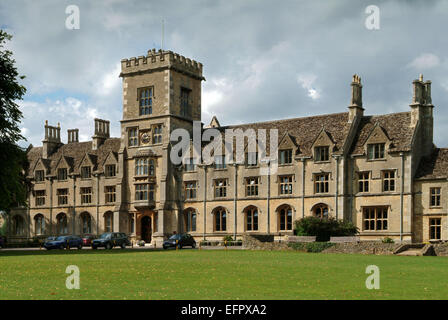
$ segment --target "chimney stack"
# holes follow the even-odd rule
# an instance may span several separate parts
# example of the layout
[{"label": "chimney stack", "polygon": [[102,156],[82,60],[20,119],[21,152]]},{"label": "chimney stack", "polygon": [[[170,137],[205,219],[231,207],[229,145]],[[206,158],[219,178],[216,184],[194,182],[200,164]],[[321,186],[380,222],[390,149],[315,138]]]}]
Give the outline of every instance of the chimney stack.
[{"label": "chimney stack", "polygon": [[47,160],[49,156],[61,145],[60,132],[60,123],[57,124],[57,127],[48,125],[48,120],[46,120],[45,123],[45,137],[43,141],[43,148],[42,157]]},{"label": "chimney stack", "polygon": [[110,137],[110,122],[106,120],[95,118],[94,120],[95,125],[95,129],[94,136],[91,138],[93,139],[92,148],[93,150],[97,150],[100,145],[108,138]]},{"label": "chimney stack", "polygon": [[67,131],[68,139],[68,143],[80,142],[79,141],[79,129],[68,129]]},{"label": "chimney stack", "polygon": [[349,123],[353,122],[356,116],[361,117],[362,117],[364,112],[364,110],[362,106],[362,88],[361,79],[358,75],[354,74],[352,79],[351,88],[351,101],[349,107]]}]

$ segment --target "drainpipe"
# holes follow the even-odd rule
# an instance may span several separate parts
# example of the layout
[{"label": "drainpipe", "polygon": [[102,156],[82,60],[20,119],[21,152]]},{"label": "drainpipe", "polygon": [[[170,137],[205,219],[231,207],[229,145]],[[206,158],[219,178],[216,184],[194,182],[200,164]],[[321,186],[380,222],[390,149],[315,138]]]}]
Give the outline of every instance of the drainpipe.
[{"label": "drainpipe", "polygon": [[238,165],[236,162],[234,165],[234,206],[234,239],[236,242],[237,230],[237,184],[238,186],[237,179],[238,175],[237,173]]},{"label": "drainpipe", "polygon": [[305,198],[305,158],[301,158],[302,164],[302,218],[306,217],[305,216],[305,212],[304,208],[305,202],[304,196]]},{"label": "drainpipe", "polygon": [[54,235],[53,220],[52,216],[53,210],[53,181],[50,177],[50,211],[50,235]]},{"label": "drainpipe", "polygon": [[99,194],[99,175],[98,173],[96,177],[97,182],[97,186],[96,203],[96,210],[97,220],[96,218],[97,224],[96,222],[97,236],[99,233]]},{"label": "drainpipe", "polygon": [[270,234],[270,179],[271,181],[270,176],[271,176],[270,171],[270,162],[268,159],[267,163],[268,169],[267,194],[267,233]]},{"label": "drainpipe", "polygon": [[336,173],[335,190],[335,211],[336,219],[338,219],[338,198],[339,194],[338,190],[339,172],[339,155],[337,155],[335,156],[336,162]]},{"label": "drainpipe", "polygon": [[204,191],[203,210],[203,240],[206,240],[206,218],[207,212],[206,214],[207,190],[207,166],[205,165],[203,166],[204,170]]},{"label": "drainpipe", "polygon": [[401,161],[401,178],[400,197],[400,242],[403,242],[403,220],[404,200],[403,198],[404,194],[404,153],[402,152],[400,153]]}]

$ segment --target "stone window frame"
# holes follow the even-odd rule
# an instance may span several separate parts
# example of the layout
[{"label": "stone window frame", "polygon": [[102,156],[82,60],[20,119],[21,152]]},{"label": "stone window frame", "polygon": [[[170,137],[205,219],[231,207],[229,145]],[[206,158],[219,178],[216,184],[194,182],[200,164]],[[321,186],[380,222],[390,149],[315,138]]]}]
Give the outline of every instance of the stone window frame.
[{"label": "stone window frame", "polygon": [[116,164],[106,164],[104,170],[105,177],[110,178],[116,177]]},{"label": "stone window frame", "polygon": [[223,207],[218,207],[213,210],[213,228],[214,232],[226,232],[227,230],[227,210]]},{"label": "stone window frame", "polygon": [[[283,195],[285,196],[292,195],[293,193],[293,183],[294,181],[293,176],[295,175],[290,174],[288,175],[280,175],[278,176],[279,190],[279,195]],[[289,192],[286,191],[290,190],[289,191]]]},{"label": "stone window frame", "polygon": [[260,177],[258,176],[250,176],[252,177],[247,177],[244,179],[245,185],[245,193],[246,197],[251,197],[258,196],[259,194],[259,185],[261,184]]},{"label": "stone window frame", "polygon": [[39,213],[35,215],[33,219],[35,224],[34,227],[35,236],[36,235],[41,235],[45,234],[45,226],[46,228],[45,222],[45,218],[43,214]]},{"label": "stone window frame", "polygon": [[317,162],[329,162],[330,160],[330,146],[316,146],[314,149],[314,161]]},{"label": "stone window frame", "polygon": [[163,124],[161,123],[157,124],[153,124],[152,127],[152,143],[153,145],[162,144],[163,142]]},{"label": "stone window frame", "polygon": [[80,171],[81,179],[83,180],[87,179],[91,179],[92,177],[92,170],[91,166],[82,166]]},{"label": "stone window frame", "polygon": [[244,210],[245,224],[245,231],[250,232],[255,232],[259,231],[259,211],[257,207],[255,206],[249,206]]},{"label": "stone window frame", "polygon": [[[277,211],[277,221],[278,231],[292,231],[293,229],[293,223],[292,218],[293,214],[293,210],[292,206],[286,204],[281,206],[280,206]],[[283,229],[282,227],[283,224]]]},{"label": "stone window frame", "polygon": [[[214,157],[214,170],[226,170],[227,168],[227,160],[225,155],[217,155],[215,156]],[[221,159],[218,161],[216,160]]]},{"label": "stone window frame", "polygon": [[45,170],[36,170],[34,176],[35,182],[44,182],[45,178]]},{"label": "stone window frame", "polygon": [[46,197],[46,190],[35,190],[35,206],[43,206],[45,205]]},{"label": "stone window frame", "polygon": [[397,171],[396,169],[386,169],[381,171],[382,191],[385,192],[393,192],[397,191],[396,185]]},{"label": "stone window frame", "polygon": [[[430,191],[429,193],[430,197],[429,202],[429,206],[432,208],[440,208],[441,206],[441,187],[430,187]],[[436,192],[437,191],[439,192]]]},{"label": "stone window frame", "polygon": [[[291,148],[287,148],[289,149],[282,149],[278,150],[278,161],[279,165],[285,166],[294,164],[293,163],[293,149]],[[284,156],[282,155],[285,154]]]},{"label": "stone window frame", "polygon": [[[388,224],[389,212],[390,209],[389,206],[381,206],[368,206],[362,207],[362,231],[387,231],[389,226]],[[366,217],[366,212],[368,214]]]},{"label": "stone window frame", "polygon": [[116,186],[105,186],[105,203],[115,203],[116,201]]},{"label": "stone window frame", "polygon": [[180,93],[179,97],[180,103],[179,101],[180,111],[180,115],[184,117],[190,118],[192,117],[192,113],[190,101],[190,97],[191,95],[192,89],[185,87],[181,86],[180,89]]},{"label": "stone window frame", "polygon": [[379,160],[383,160],[385,159],[386,151],[386,145],[383,141],[382,143],[373,143],[367,144],[367,159],[370,161]]},{"label": "stone window frame", "polygon": [[[330,191],[330,173],[328,172],[322,172],[318,173],[314,173],[313,175],[314,187],[314,193],[317,194],[328,194]],[[321,180],[320,177],[324,177],[324,180]]]},{"label": "stone window frame", "polygon": [[56,190],[56,192],[58,200],[58,205],[60,206],[64,205],[68,205],[68,201],[69,189],[67,188],[60,188]]},{"label": "stone window frame", "polygon": [[[213,183],[214,197],[218,199],[225,198],[227,197],[227,193],[228,179],[226,178],[217,178],[219,179],[214,179]],[[220,182],[222,183],[220,186]],[[219,196],[216,195],[219,194]]]},{"label": "stone window frame", "polygon": [[184,184],[184,190],[185,200],[192,200],[197,198],[197,181],[186,181]]},{"label": "stone window frame", "polygon": [[91,187],[80,187],[80,190],[81,204],[91,204],[92,202],[93,188]]},{"label": "stone window frame", "polygon": [[370,175],[371,177],[370,171],[359,171],[358,173],[357,171],[358,188],[358,192],[363,193],[371,192],[370,191]]},{"label": "stone window frame", "polygon": [[196,232],[197,230],[197,211],[192,208],[188,208],[184,210],[183,215],[183,221],[184,231],[187,232]]},{"label": "stone window frame", "polygon": [[[431,217],[428,222],[429,224],[429,228],[428,230],[429,234],[428,234],[430,242],[432,240],[441,240],[442,232],[442,221],[441,217]],[[433,238],[433,234],[437,236]]]},{"label": "stone window frame", "polygon": [[60,181],[67,181],[68,179],[68,169],[64,167],[65,168],[58,168],[57,173],[57,180]]},{"label": "stone window frame", "polygon": [[148,183],[142,183],[140,184],[135,184],[135,201],[147,201],[149,198],[149,187]]},{"label": "stone window frame", "polygon": [[[258,152],[246,152],[245,155],[245,166],[249,168],[258,167],[259,163],[258,154]],[[253,162],[254,158],[253,156],[251,157],[248,156],[253,155],[255,154],[255,163]],[[251,161],[249,163],[249,160],[253,160]]]},{"label": "stone window frame", "polygon": [[[154,86],[148,86],[146,87],[138,88],[137,91],[138,108],[139,112],[139,116],[145,116],[152,115],[153,108],[154,92]],[[144,92],[149,92],[148,95],[142,96],[143,91]],[[147,102],[143,105],[142,106],[142,101],[143,101]],[[143,109],[146,112],[142,112]]]},{"label": "stone window frame", "polygon": [[128,147],[138,147],[139,145],[139,128],[135,126],[133,127],[128,127],[126,131],[127,131],[128,141]]},{"label": "stone window frame", "polygon": [[195,172],[196,170],[196,164],[194,162],[194,158],[192,157],[188,157],[190,158],[185,158],[184,164],[184,171],[187,172]]}]

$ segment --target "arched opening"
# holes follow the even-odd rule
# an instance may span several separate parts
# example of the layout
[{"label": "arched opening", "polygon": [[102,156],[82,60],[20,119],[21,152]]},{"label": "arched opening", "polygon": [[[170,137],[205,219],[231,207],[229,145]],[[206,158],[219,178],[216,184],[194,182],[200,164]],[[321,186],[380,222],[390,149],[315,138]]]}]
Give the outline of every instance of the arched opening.
[{"label": "arched opening", "polygon": [[196,210],[192,208],[187,208],[189,209],[184,210],[183,216],[184,224],[183,224],[185,233],[186,232],[194,232],[196,231],[196,227],[197,215]]},{"label": "arched opening", "polygon": [[12,231],[13,235],[18,236],[24,235],[25,233],[25,222],[22,216],[18,215],[15,215],[12,220]]},{"label": "arched opening", "polygon": [[110,211],[109,211],[104,214],[104,228],[105,232],[113,232],[113,213]]},{"label": "arched opening", "polygon": [[327,219],[328,217],[328,211],[329,213],[328,205],[322,203],[318,203],[320,204],[316,204],[313,208],[312,211],[315,217],[317,217],[323,219]]},{"label": "arched opening", "polygon": [[81,215],[81,228],[82,234],[91,234],[92,232],[92,227],[91,215],[87,212],[83,212]]},{"label": "arched opening", "polygon": [[141,220],[141,239],[148,243],[151,242],[152,231],[151,226],[151,217],[147,216],[143,216]]},{"label": "arched opening", "polygon": [[218,207],[213,210],[214,222],[214,231],[226,231],[227,221],[227,210],[223,207]]},{"label": "arched opening", "polygon": [[244,210],[246,231],[258,231],[258,217],[259,211],[257,207],[253,206],[249,206]]},{"label": "arched opening", "polygon": [[45,234],[45,219],[43,215],[41,214],[37,214],[34,216],[35,228],[35,233],[36,235],[40,235]]},{"label": "arched opening", "polygon": [[68,232],[68,228],[67,217],[65,213],[59,213],[56,217],[56,223],[57,221],[56,228],[57,234],[67,234]]},{"label": "arched opening", "polygon": [[282,205],[277,209],[278,215],[278,230],[281,231],[291,231],[292,229],[292,207],[289,205]]}]

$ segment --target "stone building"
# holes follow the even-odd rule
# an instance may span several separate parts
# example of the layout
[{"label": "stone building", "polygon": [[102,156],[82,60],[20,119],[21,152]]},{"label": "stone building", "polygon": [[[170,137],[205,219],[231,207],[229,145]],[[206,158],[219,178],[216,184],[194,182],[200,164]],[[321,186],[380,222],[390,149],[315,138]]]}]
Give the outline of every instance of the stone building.
[{"label": "stone building", "polygon": [[27,173],[31,186],[28,208],[16,208],[9,217],[9,241],[22,241],[36,236],[67,234],[100,234],[107,231],[127,232],[132,238],[159,244],[167,236],[175,232],[188,232],[198,240],[222,239],[226,235],[238,238],[245,234],[272,234],[277,238],[292,234],[294,221],[306,216],[331,217],[353,221],[358,226],[362,240],[377,240],[388,237],[404,241],[428,241],[448,238],[447,226],[448,149],[437,149],[433,143],[433,107],[431,99],[431,81],[413,80],[413,96],[409,111],[375,116],[364,115],[361,80],[356,74],[351,81],[350,103],[347,112],[223,127],[215,117],[208,126],[202,126],[202,132],[211,127],[223,133],[228,129],[278,130],[278,167],[275,173],[262,175],[273,163],[259,161],[259,154],[245,150],[244,163],[226,163],[225,158],[217,156],[214,164],[195,164],[187,157],[182,165],[176,165],[169,159],[173,144],[169,135],[176,129],[183,128],[193,134],[195,121],[201,121],[201,83],[204,79],[201,64],[172,52],[150,50],[147,55],[121,60],[121,75],[123,86],[123,116],[121,122],[121,138],[110,138],[108,121],[95,119],[95,131],[90,142],[78,142],[78,129],[68,129],[68,142],[63,144],[60,137],[60,126],[45,125],[45,135],[42,146],[29,148],[28,155],[30,165]]}]

